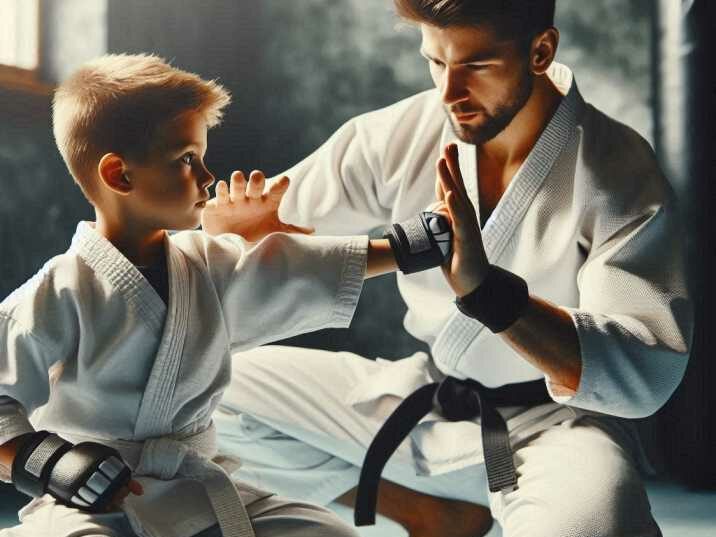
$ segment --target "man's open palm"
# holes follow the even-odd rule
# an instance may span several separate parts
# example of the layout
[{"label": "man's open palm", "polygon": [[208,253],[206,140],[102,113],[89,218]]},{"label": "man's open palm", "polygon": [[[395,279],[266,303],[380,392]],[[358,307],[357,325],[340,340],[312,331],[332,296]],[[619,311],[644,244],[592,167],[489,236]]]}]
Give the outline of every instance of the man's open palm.
[{"label": "man's open palm", "polygon": [[233,233],[241,235],[248,241],[255,242],[273,232],[280,232],[310,234],[314,229],[284,223],[280,221],[278,214],[279,205],[289,185],[289,178],[284,176],[273,182],[265,194],[265,175],[261,172],[256,170],[251,173],[248,182],[241,171],[232,172],[229,186],[225,181],[218,181],[216,188],[216,197],[208,201],[202,215],[202,228],[209,234]]}]

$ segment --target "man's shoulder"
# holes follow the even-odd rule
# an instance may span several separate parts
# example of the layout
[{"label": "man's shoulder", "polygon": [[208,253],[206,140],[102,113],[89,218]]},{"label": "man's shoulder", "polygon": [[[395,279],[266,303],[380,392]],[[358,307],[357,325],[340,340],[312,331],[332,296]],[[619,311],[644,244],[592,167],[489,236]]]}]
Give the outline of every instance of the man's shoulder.
[{"label": "man's shoulder", "polygon": [[632,192],[647,189],[664,196],[670,188],[661,171],[654,151],[649,142],[635,129],[608,115],[591,105],[586,105],[580,124],[582,162],[588,170],[590,177],[597,183],[595,187],[610,190],[626,190]]},{"label": "man's shoulder", "polygon": [[606,163],[615,162],[620,165],[635,166],[658,169],[658,163],[653,149],[650,144],[640,133],[630,126],[610,116],[591,105],[587,103],[581,122],[583,142],[583,151],[587,151],[601,162]]},{"label": "man's shoulder", "polygon": [[402,99],[387,106],[363,113],[355,117],[352,121],[367,127],[376,127],[388,125],[402,125],[406,124],[416,125],[422,122],[444,123],[445,117],[438,92],[434,89],[429,89]]}]

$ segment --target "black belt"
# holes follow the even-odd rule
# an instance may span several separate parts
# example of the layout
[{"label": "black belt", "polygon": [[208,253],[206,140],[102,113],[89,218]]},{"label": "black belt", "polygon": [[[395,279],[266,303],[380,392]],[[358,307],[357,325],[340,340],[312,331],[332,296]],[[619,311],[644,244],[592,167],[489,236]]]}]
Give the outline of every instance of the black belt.
[{"label": "black belt", "polygon": [[473,379],[461,380],[447,376],[441,383],[436,382],[421,387],[405,399],[388,418],[376,435],[366,453],[360,477],[355,508],[355,526],[374,525],[378,487],[383,468],[393,453],[423,417],[434,409],[449,421],[473,420],[480,415],[482,441],[489,488],[492,493],[517,485],[517,478],[506,423],[495,407],[514,406],[533,406],[551,401],[544,380],[539,380],[505,385],[497,388],[488,388]]}]

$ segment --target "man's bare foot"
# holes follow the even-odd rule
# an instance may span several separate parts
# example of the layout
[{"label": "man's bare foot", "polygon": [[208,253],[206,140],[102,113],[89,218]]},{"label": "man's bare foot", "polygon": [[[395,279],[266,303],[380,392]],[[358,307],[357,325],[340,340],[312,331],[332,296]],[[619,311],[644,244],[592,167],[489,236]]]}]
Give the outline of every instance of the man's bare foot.
[{"label": "man's bare foot", "polygon": [[[403,526],[411,537],[482,537],[489,531],[493,522],[489,509],[484,506],[462,501],[445,499],[421,493],[382,479],[379,489],[378,498],[378,512]],[[355,503],[356,490],[354,489],[337,499],[339,503],[353,507]]]}]

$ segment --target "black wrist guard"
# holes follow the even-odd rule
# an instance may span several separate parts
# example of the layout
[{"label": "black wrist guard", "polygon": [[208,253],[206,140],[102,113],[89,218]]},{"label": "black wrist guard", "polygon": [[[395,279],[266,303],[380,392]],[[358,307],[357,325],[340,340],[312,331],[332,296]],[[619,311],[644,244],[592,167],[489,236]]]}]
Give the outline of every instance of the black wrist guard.
[{"label": "black wrist guard", "polygon": [[483,282],[473,291],[467,295],[457,298],[455,302],[459,310],[465,315],[477,319],[494,333],[498,333],[508,328],[522,315],[529,301],[529,294],[527,284],[525,280],[513,273],[491,264],[489,270]]},{"label": "black wrist guard", "polygon": [[29,435],[19,447],[12,465],[12,482],[19,491],[32,497],[39,497],[47,492],[65,505],[86,511],[101,511],[108,505],[119,488],[127,484],[131,478],[131,472],[116,450],[98,443],[86,442],[74,445],[64,440],[57,435],[46,431],[40,431]]},{"label": "black wrist guard", "polygon": [[451,248],[452,232],[446,218],[440,214],[429,212],[423,212],[408,221],[394,224],[387,229],[384,238],[388,238],[400,270],[406,274],[420,271],[441,265],[450,256]]}]

